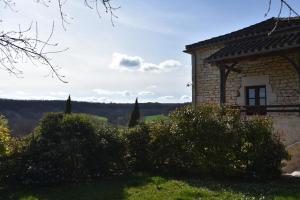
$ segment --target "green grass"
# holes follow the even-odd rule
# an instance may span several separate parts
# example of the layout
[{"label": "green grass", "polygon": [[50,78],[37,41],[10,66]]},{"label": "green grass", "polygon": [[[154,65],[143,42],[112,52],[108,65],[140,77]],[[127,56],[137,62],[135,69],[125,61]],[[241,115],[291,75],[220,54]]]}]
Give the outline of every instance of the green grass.
[{"label": "green grass", "polygon": [[83,116],[85,116],[90,120],[95,123],[102,122],[106,123],[108,120],[106,117],[95,115],[87,114],[83,113],[79,113]]},{"label": "green grass", "polygon": [[169,117],[161,114],[159,115],[145,116],[144,119],[146,123],[148,123],[160,120],[165,120],[169,119]]},{"label": "green grass", "polygon": [[293,200],[300,199],[300,179],[283,178],[283,179],[275,182],[261,183],[236,182],[188,179],[171,179],[154,176],[133,176],[125,178],[125,177],[106,180],[96,183],[91,184],[71,185],[60,186],[30,189],[31,188],[0,188],[0,198],[10,200],[10,199],[23,200],[107,200],[162,200],[193,200],[236,199],[252,200],[257,199]]},{"label": "green grass", "polygon": [[109,120],[105,117],[99,116],[95,117],[100,121],[107,122]]}]

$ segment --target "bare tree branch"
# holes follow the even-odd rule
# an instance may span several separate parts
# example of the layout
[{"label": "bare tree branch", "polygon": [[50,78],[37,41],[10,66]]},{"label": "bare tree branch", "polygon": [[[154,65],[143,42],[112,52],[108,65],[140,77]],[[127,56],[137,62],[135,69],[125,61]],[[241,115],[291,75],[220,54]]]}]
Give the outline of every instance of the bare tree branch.
[{"label": "bare tree branch", "polygon": [[[61,81],[65,83],[64,76],[59,73],[58,70],[59,68],[53,64],[52,65],[51,59],[48,55],[52,53],[57,53],[65,50],[61,50],[52,52],[48,52],[45,50],[49,47],[57,47],[58,44],[49,42],[53,34],[54,28],[54,22],[52,24],[51,32],[46,40],[40,39],[38,35],[38,26],[36,22],[35,25],[31,24],[28,28],[23,30],[19,27],[19,31],[13,31],[3,32],[5,31],[0,32],[0,66],[6,70],[10,73],[18,76],[22,75],[22,71],[17,68],[17,65],[22,62],[23,63],[29,60],[34,65],[40,64],[45,65],[50,67],[51,73],[52,75],[57,77]],[[35,32],[32,34],[33,30]]]},{"label": "bare tree branch", "polygon": [[[289,17],[293,16],[291,15],[299,16],[298,12],[285,0],[279,0],[280,2],[280,6],[278,14],[278,17],[281,17],[282,11],[284,8],[285,6],[289,11]],[[272,4],[273,1],[271,0],[269,0],[268,9],[266,13],[265,12],[265,17],[269,15],[267,14],[269,14],[271,10]]]},{"label": "bare tree branch", "polygon": [[[34,64],[42,64],[50,67],[52,76],[55,76],[64,83],[64,77],[58,73],[58,67],[53,65],[49,56],[51,54],[61,52],[61,50],[52,51],[46,50],[50,47],[56,47],[57,45],[49,42],[53,35],[54,27],[54,22],[49,37],[45,40],[40,40],[38,33],[38,28],[37,24],[29,26],[29,28],[22,31],[20,27],[18,31],[4,31],[0,32],[0,66],[9,72],[18,76],[22,74],[22,71],[17,68],[17,64],[22,61],[29,60]],[[110,15],[112,26],[114,26],[114,19],[118,18],[115,11],[121,7],[115,7],[111,5],[112,0],[81,0],[87,8],[96,10],[98,16],[101,17],[100,5],[102,5],[104,12]],[[32,0],[49,8],[52,2],[56,2],[58,7],[61,23],[64,30],[66,30],[66,25],[70,23],[71,17],[64,12],[64,7],[68,0]],[[279,23],[279,19],[281,16],[284,8],[288,9],[290,18],[292,15],[299,16],[298,12],[289,4],[287,0],[277,0],[280,2],[280,6],[277,17],[278,19],[275,24],[273,30],[269,34],[275,31]],[[15,0],[0,0],[4,7],[2,8],[8,8],[15,11]],[[269,0],[268,9],[264,16],[268,16],[271,10],[272,4],[275,0],[270,0]],[[30,33],[34,30],[34,36]]]},{"label": "bare tree branch", "polygon": [[14,11],[15,4],[14,0],[1,0],[0,2],[2,2],[4,6],[4,8],[8,8]]},{"label": "bare tree branch", "polygon": [[[37,65],[47,65],[50,69],[49,75],[55,76],[61,81],[65,83],[64,76],[59,73],[60,68],[52,63],[49,55],[65,51],[67,49],[59,50],[53,50],[55,51],[48,50],[49,47],[56,48],[58,44],[54,43],[50,43],[50,39],[52,38],[54,30],[54,21],[53,23],[51,32],[46,40],[39,39],[38,28],[37,22],[34,26],[31,24],[26,30],[22,30],[20,26],[18,31],[0,31],[0,68],[4,69],[10,73],[19,77],[24,73],[17,67],[21,62],[25,62],[29,60],[32,64]],[[111,0],[82,0],[85,6],[90,9],[95,9],[99,17],[101,17],[99,8],[99,4],[103,4],[104,12],[110,15],[112,25],[114,26],[113,19],[118,17],[115,15],[115,11],[121,7],[115,7],[111,5]],[[43,5],[49,8],[52,2],[57,2],[58,6],[59,13],[61,20],[61,24],[64,30],[66,30],[66,25],[70,23],[71,17],[64,12],[64,7],[68,0],[32,0]],[[3,3],[3,8],[9,8],[10,10],[15,11],[15,0],[0,0],[0,7]]]},{"label": "bare tree branch", "polygon": [[[287,8],[289,12],[289,16],[288,16],[289,18],[293,16],[293,15],[298,16],[299,16],[298,12],[285,0],[278,0],[280,1],[280,5],[279,10],[277,15],[277,19],[275,23],[274,27],[269,33],[270,36],[277,28],[279,23],[280,17],[282,17],[282,12],[284,8]],[[265,17],[268,16],[271,10],[273,0],[269,0],[267,12],[265,13]]]},{"label": "bare tree branch", "polygon": [[[99,4],[102,4],[104,9],[104,12],[110,15],[112,26],[114,26],[114,19],[119,17],[114,12],[121,7],[116,7],[112,6],[111,1],[113,0],[83,0],[85,6],[90,9],[95,9],[97,13],[97,14],[101,19]],[[66,13],[64,10],[64,4],[65,6],[68,0],[55,0],[58,4],[59,14],[61,19],[61,23],[64,30],[66,30],[66,25],[69,24],[72,17],[66,14]],[[49,7],[49,4],[54,0],[46,0],[48,1],[42,0],[36,0],[37,2]],[[13,0],[9,0],[11,1]]]}]

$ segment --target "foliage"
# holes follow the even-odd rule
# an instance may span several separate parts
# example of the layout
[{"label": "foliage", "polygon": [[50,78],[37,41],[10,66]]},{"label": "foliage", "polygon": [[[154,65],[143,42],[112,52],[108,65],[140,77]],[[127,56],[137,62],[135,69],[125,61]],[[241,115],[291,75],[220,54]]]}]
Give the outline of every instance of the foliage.
[{"label": "foliage", "polygon": [[97,117],[83,114],[50,113],[44,116],[35,130],[31,135],[18,141],[16,147],[10,155],[6,156],[4,164],[0,166],[0,181],[27,184],[48,184],[70,182],[77,182],[94,180],[106,176],[125,174],[129,172],[152,172],[180,176],[206,176],[238,178],[246,178],[264,180],[278,178],[281,173],[281,161],[289,157],[283,145],[275,135],[270,120],[263,117],[253,117],[248,120],[242,120],[239,113],[235,110],[228,107],[221,107],[214,105],[203,105],[196,108],[189,106],[178,109],[171,113],[168,120],[157,121],[150,123],[142,123],[132,128],[120,128],[111,127]]},{"label": "foliage", "polygon": [[8,123],[4,116],[1,116],[0,114],[0,157],[2,157],[8,155],[12,150],[12,139],[10,135],[10,131],[8,127]]},{"label": "foliage", "polygon": [[94,179],[113,173],[121,168],[116,164],[121,163],[124,151],[122,144],[115,129],[108,127],[100,127],[100,124],[95,125],[90,121],[87,115],[75,114],[66,115],[61,113],[49,113],[41,120],[35,131],[31,136],[31,140],[28,143],[27,148],[22,153],[13,155],[18,158],[11,157],[19,162],[13,164],[13,173],[11,173],[8,181],[17,181],[26,184],[46,184],[66,182],[76,182]]},{"label": "foliage", "polygon": [[128,127],[131,128],[137,125],[138,125],[140,118],[140,111],[137,97],[136,99],[133,111],[132,110],[131,116]]},{"label": "foliage", "polygon": [[242,128],[239,132],[241,141],[240,142],[241,146],[239,150],[241,154],[238,156],[242,162],[241,166],[245,166],[245,170],[248,176],[263,179],[268,179],[280,176],[281,172],[281,164],[283,159],[289,159],[289,156],[284,146],[276,135],[274,135],[272,123],[268,118],[263,118],[255,117],[251,119],[244,122]]},{"label": "foliage", "polygon": [[71,102],[71,98],[69,94],[67,101],[66,100],[65,110],[65,114],[71,114],[71,107],[72,109]]},{"label": "foliage", "polygon": [[122,174],[127,170],[126,155],[127,152],[125,146],[124,141],[120,134],[118,129],[110,126],[104,123],[102,126],[96,126],[96,132],[97,140],[96,147],[97,151],[96,154],[97,154],[94,159],[98,159],[102,161],[98,164],[101,168],[100,168],[103,173],[103,175],[118,175]]},{"label": "foliage", "polygon": [[231,148],[234,141],[234,134],[232,131],[239,117],[236,111],[229,108],[211,105],[197,107],[196,109],[190,106],[177,110],[170,115],[172,121],[171,130],[172,135],[177,139],[185,155],[182,155],[184,161],[181,167],[187,170],[191,173],[202,175],[205,174],[228,175],[231,171],[232,154]]},{"label": "foliage", "polygon": [[129,151],[136,163],[137,169],[142,168],[141,164],[147,165],[147,169],[163,173],[169,173],[177,175],[187,174],[198,175],[202,176],[207,175],[221,177],[245,177],[259,179],[269,179],[279,177],[281,170],[281,161],[288,158],[288,155],[280,141],[274,136],[271,122],[267,119],[259,117],[255,117],[247,121],[243,121],[236,110],[226,107],[221,107],[213,105],[204,105],[196,108],[189,106],[178,109],[171,114],[169,121],[162,121],[143,125],[132,130],[131,134],[127,135],[127,139],[129,144]]},{"label": "foliage", "polygon": [[151,169],[149,155],[150,157],[149,144],[150,140],[149,133],[149,127],[145,124],[142,123],[138,126],[133,128],[127,129],[125,129],[125,133],[123,134],[125,139],[130,157],[128,161],[129,163],[128,162],[129,167],[136,171],[146,171]]},{"label": "foliage", "polygon": [[169,120],[169,117],[165,115],[161,114],[160,115],[156,115],[146,116],[144,118],[145,123],[149,123],[163,120]]},{"label": "foliage", "polygon": [[[65,111],[65,101],[57,101],[23,100],[14,100],[0,99],[0,113],[6,116],[9,122],[9,126],[12,134],[20,136],[28,134],[33,130],[38,122],[42,117],[44,113],[53,112],[60,112]],[[117,125],[128,126],[129,121],[131,112],[132,112],[133,104],[100,103],[96,103],[80,102],[72,101],[72,113],[85,113],[105,117],[110,124]],[[171,104],[149,103],[139,103],[140,111],[144,116],[148,116],[162,114],[166,115],[177,107],[181,106],[183,104]]]},{"label": "foliage", "polygon": [[104,125],[107,125],[107,118],[99,116],[93,115],[82,113],[76,113],[78,114],[74,114],[74,115],[80,116],[84,118],[93,126],[95,130],[99,130],[103,128],[103,127],[107,127]]}]

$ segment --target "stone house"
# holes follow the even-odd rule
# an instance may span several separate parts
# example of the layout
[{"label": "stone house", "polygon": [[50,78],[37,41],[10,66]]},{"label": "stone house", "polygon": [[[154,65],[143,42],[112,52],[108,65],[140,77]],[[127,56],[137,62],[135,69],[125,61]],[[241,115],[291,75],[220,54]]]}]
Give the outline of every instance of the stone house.
[{"label": "stone house", "polygon": [[223,105],[231,105],[240,107],[242,113],[246,116],[256,114],[266,115],[271,117],[274,123],[275,130],[279,133],[283,142],[292,156],[292,159],[284,169],[287,173],[300,167],[300,17],[292,17],[290,18],[272,18],[237,31],[227,34],[202,41],[186,46],[185,52],[190,54],[192,58],[192,90],[193,102],[196,106],[202,103],[219,103]]}]

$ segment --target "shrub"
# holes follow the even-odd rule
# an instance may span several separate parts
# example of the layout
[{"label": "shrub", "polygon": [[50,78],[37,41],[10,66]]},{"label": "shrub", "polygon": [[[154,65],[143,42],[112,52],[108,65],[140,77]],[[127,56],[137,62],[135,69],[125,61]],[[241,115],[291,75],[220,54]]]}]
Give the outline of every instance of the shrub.
[{"label": "shrub", "polygon": [[7,156],[10,152],[11,154],[12,148],[12,139],[10,135],[10,132],[8,127],[8,123],[4,116],[1,116],[0,114],[0,157],[2,157]]},{"label": "shrub", "polygon": [[148,124],[149,128],[149,134],[150,138],[149,145],[149,149],[150,155],[148,156],[150,160],[151,166],[153,171],[162,173],[167,174],[176,175],[184,173],[184,169],[183,165],[185,164],[185,159],[188,159],[188,156],[184,150],[183,145],[184,144],[183,140],[178,139],[178,137],[170,132],[171,128],[171,124],[169,122],[161,120],[161,121],[156,122]]},{"label": "shrub", "polygon": [[123,174],[127,169],[126,157],[127,151],[124,140],[123,139],[120,134],[120,130],[118,129],[102,123],[101,127],[98,123],[98,127],[96,130],[96,138],[97,140],[96,145],[94,148],[97,150],[95,159],[99,159],[99,164],[98,162],[99,170],[105,175],[111,175],[109,174],[116,175]]},{"label": "shrub", "polygon": [[0,183],[4,182],[9,174],[14,174],[16,173],[15,168],[16,164],[18,163],[18,159],[17,158],[16,160],[14,155],[18,154],[22,150],[25,140],[26,139],[22,139],[16,138],[10,135],[10,131],[8,127],[8,121],[2,116],[0,116]]},{"label": "shrub", "polygon": [[148,170],[175,175],[207,175],[221,177],[245,177],[259,179],[269,179],[279,177],[281,170],[281,161],[289,157],[281,142],[274,136],[273,132],[272,125],[268,119],[259,117],[255,117],[246,121],[241,120],[239,113],[235,110],[228,107],[221,107],[213,105],[204,105],[196,108],[189,106],[178,109],[170,114],[170,120],[144,124],[134,129],[130,129],[126,137],[131,158],[132,164],[138,170]]},{"label": "shrub", "polygon": [[123,133],[127,146],[128,152],[130,157],[128,159],[128,167],[133,170],[136,171],[146,171],[151,169],[151,164],[149,156],[150,156],[149,145],[150,140],[149,131],[149,126],[143,123],[139,123],[141,124],[133,128],[125,129],[125,133]]},{"label": "shrub", "polygon": [[172,136],[178,138],[177,140],[181,141],[183,150],[180,150],[185,153],[182,157],[183,161],[183,167],[190,173],[202,175],[207,174],[228,175],[231,171],[231,163],[233,159],[232,150],[234,132],[232,131],[235,127],[239,118],[236,111],[229,108],[212,105],[206,105],[195,108],[188,106],[178,109],[170,115],[171,121],[172,122],[171,129]]},{"label": "shrub", "polygon": [[111,174],[120,167],[116,166],[122,156],[120,154],[124,152],[122,148],[122,144],[119,139],[115,130],[108,127],[104,127],[96,129],[89,119],[88,115],[74,114],[51,113],[44,116],[32,135],[27,147],[21,154],[15,155],[14,161],[19,160],[15,165],[14,173],[11,175],[10,180],[16,180],[25,184],[46,184],[68,182],[76,182],[94,179]]},{"label": "shrub", "polygon": [[284,146],[280,141],[278,137],[274,133],[272,123],[269,119],[260,117],[255,117],[247,121],[243,122],[242,130],[240,130],[241,147],[240,151],[240,155],[238,156],[243,163],[242,166],[244,166],[246,175],[254,178],[263,179],[271,179],[277,177],[281,175],[281,164],[283,159],[289,159],[289,156]]},{"label": "shrub", "polygon": [[[156,172],[173,175],[187,175],[227,177],[243,177],[263,180],[277,178],[281,173],[281,161],[289,157],[281,141],[274,135],[271,121],[266,118],[254,117],[245,121],[240,118],[239,112],[228,107],[221,107],[214,105],[203,105],[196,108],[188,106],[178,109],[171,113],[167,121],[159,121],[145,124],[141,123],[133,128],[112,128],[96,117],[83,114],[73,114],[51,113],[44,116],[35,130],[31,135],[18,142],[18,148],[13,148],[10,154],[5,154],[4,164],[0,165],[0,180],[29,184],[42,184],[85,181],[96,179],[104,176],[124,174],[128,171]],[[7,136],[8,128],[3,128],[3,134]],[[7,153],[7,142],[2,142],[4,148]],[[9,141],[8,137],[3,137],[2,141]],[[4,119],[2,127],[7,127]]]}]

